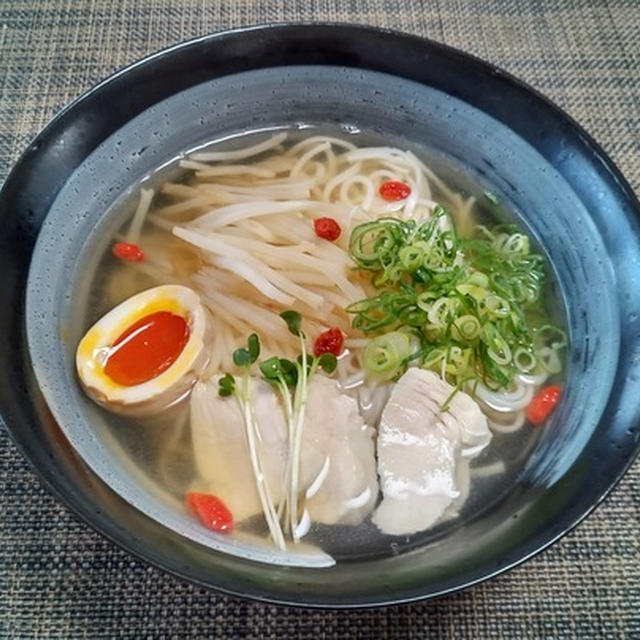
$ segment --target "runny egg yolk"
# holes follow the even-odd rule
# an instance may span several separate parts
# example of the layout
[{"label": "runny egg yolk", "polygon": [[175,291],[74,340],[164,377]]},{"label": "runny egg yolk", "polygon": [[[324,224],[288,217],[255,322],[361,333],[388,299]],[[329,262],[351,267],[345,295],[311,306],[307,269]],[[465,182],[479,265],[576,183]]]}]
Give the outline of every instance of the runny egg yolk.
[{"label": "runny egg yolk", "polygon": [[189,327],[187,321],[179,315],[166,311],[159,311],[143,317],[126,329],[112,344],[104,368],[104,373],[116,383],[125,386],[132,386],[146,382],[158,376],[171,366],[179,356],[189,339]]}]

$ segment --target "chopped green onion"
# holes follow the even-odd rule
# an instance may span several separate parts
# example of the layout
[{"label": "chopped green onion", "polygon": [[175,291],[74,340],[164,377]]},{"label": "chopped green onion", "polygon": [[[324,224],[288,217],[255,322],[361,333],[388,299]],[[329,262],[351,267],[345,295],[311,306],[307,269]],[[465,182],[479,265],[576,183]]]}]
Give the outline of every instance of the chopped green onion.
[{"label": "chopped green onion", "polygon": [[453,322],[453,326],[455,330],[455,337],[462,341],[470,341],[474,340],[479,336],[481,328],[480,322],[477,317],[470,315],[462,315]]},{"label": "chopped green onion", "polygon": [[487,346],[487,352],[490,358],[500,366],[508,365],[512,359],[512,355],[510,347],[498,330],[495,325],[489,323],[485,323],[482,328],[482,337]]},{"label": "chopped green onion", "polygon": [[437,368],[441,362],[446,358],[446,350],[442,348],[436,347],[431,350],[425,357],[423,361],[422,366],[427,369]]},{"label": "chopped green onion", "polygon": [[534,339],[536,346],[540,349],[546,346],[554,350],[558,350],[564,348],[567,344],[567,338],[566,333],[557,327],[550,325],[544,325],[534,331]]},{"label": "chopped green onion", "polygon": [[484,301],[486,308],[491,316],[495,318],[500,318],[508,316],[510,312],[510,305],[502,297],[491,294],[485,297]]},{"label": "chopped green onion", "polygon": [[398,253],[398,258],[403,268],[407,271],[413,272],[423,265],[423,262],[425,258],[425,250],[416,244],[409,245],[401,248]]},{"label": "chopped green onion", "polygon": [[550,347],[544,347],[538,351],[538,357],[543,368],[550,374],[554,375],[559,373],[562,369],[562,363],[557,350]]},{"label": "chopped green onion", "polygon": [[384,335],[374,338],[367,346],[364,353],[363,362],[365,369],[380,379],[387,380],[391,379],[402,373],[402,369],[406,358],[410,356],[411,352],[411,346],[409,338],[406,334],[398,331],[394,331]]},{"label": "chopped green onion", "polygon": [[[349,248],[356,267],[371,272],[371,283],[380,290],[374,295],[349,305],[346,311],[353,315],[353,327],[374,336],[368,348],[365,367],[379,377],[394,378],[410,362],[437,371],[455,386],[463,380],[479,380],[495,390],[508,386],[518,372],[534,371],[541,367],[550,372],[561,369],[560,350],[566,346],[566,333],[549,323],[533,329],[544,317],[543,298],[546,276],[544,258],[532,252],[529,238],[512,225],[500,224],[490,229],[481,225],[476,226],[468,238],[459,237],[449,213],[438,204],[428,219],[423,221],[383,218],[357,226],[351,234]],[[415,331],[420,345],[401,357],[393,337],[390,343],[380,339],[405,329]],[[492,194],[484,195],[496,208],[500,204]]]},{"label": "chopped green onion", "polygon": [[534,370],[537,364],[537,359],[533,353],[523,347],[518,347],[514,353],[513,358],[514,363],[518,371],[526,373]]}]

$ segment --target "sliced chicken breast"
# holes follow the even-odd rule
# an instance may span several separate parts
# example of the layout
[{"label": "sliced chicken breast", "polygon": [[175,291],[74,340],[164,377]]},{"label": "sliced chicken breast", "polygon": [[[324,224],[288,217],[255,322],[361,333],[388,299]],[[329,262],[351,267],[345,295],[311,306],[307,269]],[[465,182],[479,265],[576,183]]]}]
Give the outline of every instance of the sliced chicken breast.
[{"label": "sliced chicken breast", "polygon": [[[373,434],[360,417],[356,401],[340,392],[333,380],[318,374],[310,382],[301,451],[300,478],[301,505],[308,510],[311,521],[328,524],[358,524],[373,510],[378,492]],[[215,494],[223,500],[238,521],[262,512],[250,462],[242,414],[235,398],[218,396],[218,377],[195,384],[191,399],[191,428],[194,453],[198,477],[194,489]],[[261,379],[252,379],[254,410],[261,434],[260,454],[273,500],[276,505],[284,496],[284,479],[288,450],[287,429],[280,397],[275,389]]]},{"label": "sliced chicken breast", "polygon": [[451,401],[448,410],[443,412],[441,408],[453,391],[453,387],[441,380],[435,373],[411,367],[394,386],[389,400],[382,413],[378,434],[378,471],[383,498],[372,519],[382,532],[391,535],[409,535],[428,528],[437,522],[460,494],[457,470],[463,459],[475,457],[489,442],[491,437],[486,418],[474,400],[464,392],[458,392]]},{"label": "sliced chicken breast", "polygon": [[328,524],[358,524],[373,510],[378,493],[373,434],[373,430],[365,424],[359,412],[356,400],[340,392],[335,381],[317,374],[311,381],[306,414],[301,461],[301,468],[306,497],[304,503],[309,512],[312,521]]},{"label": "sliced chicken breast", "polygon": [[[237,521],[262,513],[262,509],[250,462],[243,418],[238,402],[234,397],[221,397],[218,393],[218,376],[204,382],[198,382],[194,387],[191,398],[191,429],[194,455],[198,479],[196,489],[216,495],[223,500]],[[256,378],[251,380],[255,412],[261,437],[259,450],[268,485],[275,504],[281,500],[287,451],[287,430],[282,409],[276,394],[267,382]]]}]

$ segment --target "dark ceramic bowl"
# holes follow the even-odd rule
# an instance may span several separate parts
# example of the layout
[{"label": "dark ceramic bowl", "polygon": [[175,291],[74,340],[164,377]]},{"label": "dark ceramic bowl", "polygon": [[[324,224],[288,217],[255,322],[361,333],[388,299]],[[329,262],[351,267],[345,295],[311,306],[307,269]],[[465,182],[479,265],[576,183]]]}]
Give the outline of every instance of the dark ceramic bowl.
[{"label": "dark ceramic bowl", "polygon": [[[368,28],[333,25],[281,25],[240,30],[201,38],[158,53],[114,75],[61,112],[30,145],[5,184],[1,195],[0,280],[6,298],[0,320],[0,410],[13,439],[53,493],[91,525],[125,549],[174,574],[232,594],[272,601],[317,606],[368,606],[409,601],[451,592],[502,572],[548,546],[587,515],[616,483],[638,451],[640,404],[637,400],[640,369],[640,264],[639,205],[619,171],[581,128],[548,101],[504,72],[450,48],[415,37]],[[109,451],[108,434],[94,407],[79,394],[74,381],[72,355],[77,336],[83,286],[106,242],[105,230],[113,226],[117,200],[153,169],[197,143],[245,130],[291,125],[298,122],[359,128],[374,132],[401,146],[419,141],[499,194],[519,216],[546,252],[554,269],[571,336],[566,388],[562,402],[514,484],[463,524],[395,556],[362,556],[323,570],[270,566],[214,551],[158,522],[155,508],[128,468]]]}]

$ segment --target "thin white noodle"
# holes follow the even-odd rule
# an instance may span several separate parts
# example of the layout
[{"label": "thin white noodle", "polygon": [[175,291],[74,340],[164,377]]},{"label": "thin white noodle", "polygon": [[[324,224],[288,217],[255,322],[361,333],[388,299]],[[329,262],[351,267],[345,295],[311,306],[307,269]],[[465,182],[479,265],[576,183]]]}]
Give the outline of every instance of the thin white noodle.
[{"label": "thin white noodle", "polygon": [[[250,248],[254,256],[259,256],[270,266],[279,268],[294,267],[305,267],[327,277],[341,290],[346,294],[349,300],[355,300],[363,297],[363,292],[338,271],[328,267],[327,263],[305,253],[303,247],[277,247],[247,239],[236,238],[227,236],[226,240],[230,245],[238,248],[243,247]],[[212,240],[226,241],[222,234],[210,234],[206,237]],[[290,270],[286,273],[292,280]]]},{"label": "thin white noodle", "polygon": [[159,284],[185,284],[182,279],[179,278],[154,264],[152,264],[148,261],[144,261],[142,262],[132,262],[129,266],[134,270],[140,272],[156,281]]},{"label": "thin white noodle", "polygon": [[191,160],[182,160],[179,167],[197,171],[196,177],[199,178],[225,176],[246,175],[251,175],[263,178],[272,178],[276,176],[276,172],[269,169],[247,165],[229,165],[211,166],[205,163],[196,162]]},{"label": "thin white noodle", "polygon": [[201,229],[214,230],[219,229],[230,224],[235,224],[244,219],[275,214],[299,211],[306,203],[309,207],[311,202],[296,201],[288,202],[259,201],[250,203],[244,202],[223,207],[212,211],[200,217],[191,224]]},{"label": "thin white noodle", "polygon": [[361,163],[355,163],[329,180],[327,182],[323,190],[323,199],[329,203],[331,200],[331,196],[336,187],[337,187],[345,180],[357,174],[361,171],[362,167]]},{"label": "thin white noodle", "polygon": [[447,186],[437,175],[411,152],[406,152],[421,169],[429,181],[436,186],[439,190],[447,199],[451,200],[457,195],[450,189]]},{"label": "thin white noodle", "polygon": [[[243,199],[227,191],[223,191],[216,186],[209,183],[201,183],[190,186],[181,184],[171,183],[166,183],[162,188],[163,195],[175,198],[192,198],[196,197],[202,200],[208,208],[215,205],[233,204]],[[244,199],[251,200],[253,196],[245,195]],[[159,209],[155,213],[160,215],[163,209]]]},{"label": "thin white noodle", "polygon": [[475,386],[475,393],[478,399],[494,410],[500,412],[510,412],[524,409],[532,400],[534,393],[534,387],[531,385],[527,385],[517,379],[514,391],[504,391],[494,392],[481,383]]},{"label": "thin white noodle", "polygon": [[176,183],[169,182],[165,182],[161,187],[161,191],[163,194],[168,195],[179,197],[188,197],[194,193],[195,189],[187,185]]},{"label": "thin white noodle", "polygon": [[[291,296],[300,299],[313,308],[319,308],[323,302],[321,297],[297,285],[282,275],[251,256],[248,252],[233,247],[228,244],[187,229],[180,227],[174,227],[173,234],[191,244],[212,253],[229,259],[224,262],[226,268],[233,271],[256,286],[256,288],[269,297],[285,305],[293,302]],[[265,284],[265,278],[269,285]]]},{"label": "thin white noodle", "polygon": [[411,192],[408,198],[404,200],[403,215],[404,218],[407,219],[415,218],[415,210],[419,194],[419,186],[415,184],[411,180],[407,180],[411,189]]},{"label": "thin white noodle", "polygon": [[209,192],[217,194],[218,204],[232,204],[236,203],[268,200],[279,201],[304,200],[309,199],[310,189],[313,185],[313,180],[297,180],[279,184],[275,183],[263,184],[255,184],[249,188],[241,186],[206,183],[202,183],[197,186],[201,191],[208,188]]},{"label": "thin white noodle", "polygon": [[317,202],[310,200],[288,201],[282,202],[281,201],[252,201],[239,203],[213,210],[201,216],[192,222],[189,226],[212,230],[216,230],[231,224],[236,224],[245,219],[270,215],[296,212],[306,210],[313,210],[318,213],[328,213],[337,218],[344,220],[349,212],[346,208],[329,203]]},{"label": "thin white noodle", "polygon": [[272,244],[276,242],[277,238],[273,231],[260,221],[254,219],[250,219],[243,222],[242,226],[228,228],[228,233],[246,237],[246,232],[249,232],[253,235],[258,237],[265,242],[272,243]]},{"label": "thin white noodle", "polygon": [[132,218],[130,226],[126,236],[126,241],[130,243],[138,243],[141,231],[151,204],[154,194],[154,190],[141,188],[140,191],[140,196],[137,208]]},{"label": "thin white noodle", "polygon": [[269,169],[279,174],[289,172],[295,163],[295,159],[279,155],[272,155],[260,161],[253,163],[253,166],[260,168]]},{"label": "thin white noodle", "polygon": [[243,160],[260,154],[276,147],[286,140],[288,134],[284,132],[274,135],[269,139],[246,148],[232,151],[204,152],[196,152],[189,155],[189,158],[196,161],[209,162]]},{"label": "thin white noodle", "polygon": [[215,304],[211,297],[204,293],[204,303],[209,309],[212,316],[217,317],[224,323],[235,330],[237,332],[246,336],[255,330],[252,324],[247,323],[242,319],[230,312],[219,304]]},{"label": "thin white noodle", "polygon": [[275,301],[285,305],[292,305],[295,299],[291,296],[285,293],[273,285],[259,273],[241,260],[220,256],[213,259],[212,263],[220,268],[228,270],[249,282],[262,293]]},{"label": "thin white noodle", "polygon": [[[359,206],[366,210],[370,208],[373,202],[375,192],[373,184],[371,180],[365,176],[357,175],[343,180],[340,186],[340,201],[350,206],[354,207]],[[351,198],[350,193],[352,187],[357,185],[362,186],[362,192],[358,201]]]},{"label": "thin white noodle", "polygon": [[290,156],[297,155],[301,150],[309,146],[315,145],[319,143],[327,143],[350,150],[356,149],[356,146],[339,138],[328,136],[312,136],[301,141],[292,146],[285,154]]},{"label": "thin white noodle", "polygon": [[147,221],[152,225],[167,232],[171,233],[173,228],[175,225],[175,221],[166,220],[156,215],[151,215],[147,217]]},{"label": "thin white noodle", "polygon": [[489,428],[495,433],[508,434],[518,431],[523,425],[526,419],[524,412],[520,411],[515,416],[511,422],[507,423],[498,422],[493,420],[488,421]]},{"label": "thin white noodle", "polygon": [[288,270],[288,275],[292,280],[298,284],[312,285],[328,287],[334,286],[334,283],[331,278],[324,274],[319,272],[302,270]]},{"label": "thin white noodle", "polygon": [[262,308],[246,300],[242,300],[232,295],[209,291],[205,295],[212,305],[225,305],[225,308],[229,314],[234,314],[243,321],[248,323],[252,326],[261,330],[267,335],[284,340],[288,340],[288,335],[286,326],[278,315],[267,309]]},{"label": "thin white noodle", "polygon": [[538,374],[524,373],[517,374],[519,378],[523,383],[538,386],[544,383],[547,379],[549,375],[546,371]]},{"label": "thin white noodle", "polygon": [[[291,170],[290,175],[294,178],[298,177],[302,172],[302,170],[309,161],[317,155],[324,152],[328,151],[331,147],[330,143],[325,141],[317,145],[302,155]],[[318,173],[316,168],[316,181],[321,177]]]},{"label": "thin white noodle", "polygon": [[202,213],[209,209],[209,205],[205,201],[198,197],[163,207],[154,210],[154,216],[162,218],[176,218],[182,214],[189,212],[196,213],[198,209]]},{"label": "thin white noodle", "polygon": [[255,259],[247,253],[204,236],[179,227],[174,227],[173,232],[176,236],[200,248],[213,253],[215,257],[213,259],[214,263],[221,258],[226,258],[222,264],[217,261],[217,265],[235,273],[252,284],[263,294],[284,304],[291,304],[293,299],[273,284],[270,277],[274,272],[259,261]]},{"label": "thin white noodle", "polygon": [[382,169],[373,171],[369,174],[369,178],[378,186],[385,181],[392,180],[396,177],[393,171],[386,169]]}]

